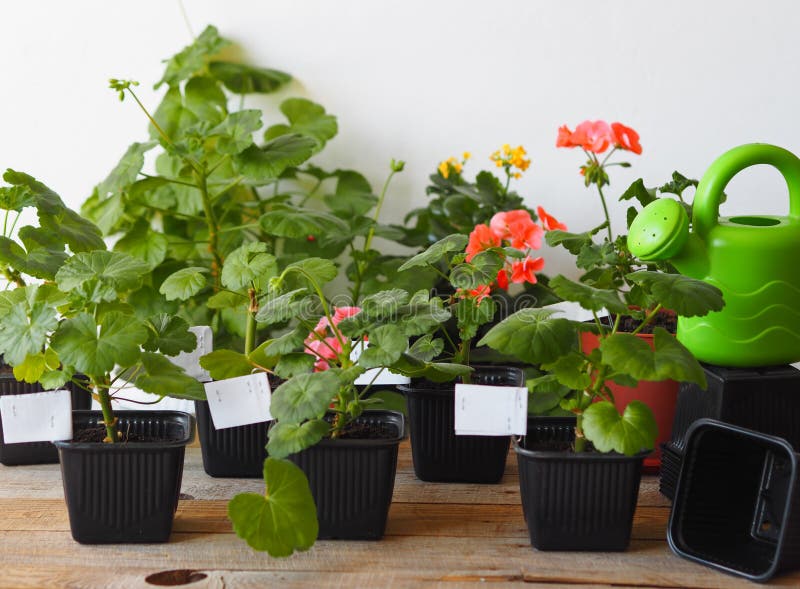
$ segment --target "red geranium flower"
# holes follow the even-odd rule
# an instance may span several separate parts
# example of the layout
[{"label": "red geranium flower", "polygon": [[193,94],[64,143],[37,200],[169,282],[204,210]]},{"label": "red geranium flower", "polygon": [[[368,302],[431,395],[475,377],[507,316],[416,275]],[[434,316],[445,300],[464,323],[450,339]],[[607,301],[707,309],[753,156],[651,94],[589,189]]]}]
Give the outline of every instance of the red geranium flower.
[{"label": "red geranium flower", "polygon": [[501,212],[494,215],[490,222],[490,226],[495,235],[501,239],[510,240],[512,247],[519,249],[529,248],[536,249],[541,247],[542,230],[531,218],[530,214],[524,210],[512,210],[514,211]]},{"label": "red geranium flower", "polygon": [[543,269],[545,264],[544,258],[540,257],[535,258],[527,257],[524,260],[512,263],[512,273],[511,280],[515,283],[521,283],[528,282],[534,285],[537,281],[535,272]]},{"label": "red geranium flower", "polygon": [[568,227],[563,223],[559,222],[556,218],[546,212],[544,208],[538,205],[537,209],[537,213],[542,223],[543,228],[547,231],[557,230],[561,230],[566,231]]},{"label": "red geranium flower", "polygon": [[586,150],[595,153],[603,153],[614,141],[613,131],[608,123],[600,120],[596,121],[591,121],[587,120],[579,124],[576,129],[571,138],[572,142],[578,144]]},{"label": "red geranium flower", "polygon": [[611,126],[613,134],[613,141],[616,147],[622,149],[638,154],[642,154],[642,148],[639,142],[639,136],[636,131],[618,122],[614,122]]},{"label": "red geranium flower", "polygon": [[490,296],[490,285],[482,285],[474,289],[469,291],[469,295],[475,298],[476,302],[478,305],[486,298]]},{"label": "red geranium flower", "polygon": [[501,244],[501,239],[491,230],[489,226],[482,224],[476,225],[469,237],[469,241],[466,250],[467,255],[465,260],[471,261],[474,256],[480,252],[493,247],[499,247]]},{"label": "red geranium flower", "polygon": [[509,283],[508,273],[506,269],[502,268],[498,273],[496,281],[499,288],[506,290],[508,289]]}]

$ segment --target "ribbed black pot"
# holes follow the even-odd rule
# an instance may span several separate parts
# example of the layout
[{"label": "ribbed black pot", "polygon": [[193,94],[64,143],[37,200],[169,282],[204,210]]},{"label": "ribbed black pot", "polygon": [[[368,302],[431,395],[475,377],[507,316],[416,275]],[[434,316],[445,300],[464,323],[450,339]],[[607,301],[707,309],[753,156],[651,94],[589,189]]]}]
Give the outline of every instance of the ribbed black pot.
[{"label": "ribbed black pot", "polygon": [[629,546],[634,513],[637,501],[643,461],[648,452],[629,457],[615,453],[581,452],[534,449],[543,442],[571,442],[574,438],[574,418],[562,418],[541,418],[529,420],[528,432],[521,443],[513,443],[518,459],[521,499],[532,545],[540,550],[623,551]]},{"label": "ribbed black pot", "polygon": [[258,478],[263,477],[263,465],[267,455],[266,446],[268,439],[268,429],[271,422],[263,422],[218,430],[214,427],[207,401],[195,401],[195,409],[204,470],[211,477]]},{"label": "ribbed black pot", "polygon": [[[3,435],[2,423],[0,420],[0,463],[9,466],[37,464],[54,464],[59,462],[57,448],[50,442],[33,442],[9,444],[5,443]],[[39,383],[31,384],[16,380],[7,365],[2,365],[1,368],[9,371],[0,373],[0,396],[35,393],[44,391]],[[73,410],[85,410],[91,408],[91,396],[89,392],[71,382],[66,384],[64,388],[71,391]]]},{"label": "ribbed black pot", "polygon": [[393,411],[366,411],[358,418],[357,423],[379,425],[388,430],[392,437],[377,439],[325,439],[316,445],[288,458],[305,472],[316,505],[319,525],[318,539],[377,540],[383,537],[394,487],[399,443],[405,436],[405,420],[402,413]]},{"label": "ribbed black pot", "polygon": [[[204,469],[208,476],[234,478],[261,478],[263,474],[263,463],[267,456],[266,445],[268,441],[268,429],[272,422],[268,421],[222,429],[215,429],[207,401],[195,401],[195,411]],[[270,387],[273,392],[284,381],[275,377],[269,377]]]},{"label": "ribbed black pot", "polygon": [[[85,544],[166,542],[169,538],[180,491],[184,460],[185,447],[194,438],[194,418],[187,413],[175,411],[115,411],[120,431],[160,438],[164,441],[123,443],[115,444],[76,442],[56,442],[60,458],[65,497],[67,504],[72,535],[75,540]],[[73,416],[73,432],[96,426],[103,416],[100,411],[74,411]]]},{"label": "ribbed black pot", "polygon": [[[438,383],[415,379],[411,385],[401,385],[397,388],[407,396],[413,463],[416,476],[423,481],[436,482],[495,483],[500,481],[504,472],[510,440],[509,436],[455,436],[454,383]],[[476,366],[471,376],[471,384],[506,386],[522,386],[524,382],[523,372],[519,368],[504,366]]]}]

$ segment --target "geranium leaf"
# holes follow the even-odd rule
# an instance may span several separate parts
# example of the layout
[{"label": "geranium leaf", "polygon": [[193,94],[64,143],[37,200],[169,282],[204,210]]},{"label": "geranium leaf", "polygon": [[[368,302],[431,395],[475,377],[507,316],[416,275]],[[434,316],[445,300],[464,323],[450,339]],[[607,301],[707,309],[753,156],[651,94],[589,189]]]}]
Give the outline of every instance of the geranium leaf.
[{"label": "geranium leaf", "polygon": [[300,238],[306,238],[310,235],[315,236],[336,233],[340,235],[348,233],[349,229],[346,223],[333,215],[319,211],[297,207],[279,207],[262,215],[259,221],[262,230],[266,233],[277,237]]},{"label": "geranium leaf", "polygon": [[165,83],[172,86],[190,77],[204,67],[208,58],[216,54],[231,42],[220,37],[217,30],[214,26],[208,25],[193,43],[168,60],[164,75],[160,81],[155,85],[156,89]]},{"label": "geranium leaf", "polygon": [[81,313],[64,321],[52,337],[52,346],[64,363],[74,367],[79,372],[89,375],[103,375],[109,372],[118,364],[123,367],[133,365],[140,358],[140,346],[147,340],[148,332],[143,324],[127,315],[115,312],[109,312],[103,317],[98,326],[93,317],[87,313]]},{"label": "geranium leaf", "polygon": [[267,446],[267,451],[270,457],[277,458],[284,458],[292,454],[299,452],[316,444],[330,431],[330,425],[322,419],[313,419],[300,424],[286,423],[280,422],[269,429],[269,440]]},{"label": "geranium leaf", "polygon": [[425,266],[436,263],[449,252],[463,251],[467,245],[469,239],[466,235],[460,234],[452,234],[440,240],[433,244],[424,251],[414,256],[399,267],[398,271],[404,271],[410,268],[421,266]]},{"label": "geranium leaf", "polygon": [[182,368],[178,367],[163,355],[149,352],[141,352],[141,359],[142,368],[135,381],[135,385],[143,391],[163,397],[167,396],[180,399],[195,400],[206,400],[204,386],[195,379],[187,375]]},{"label": "geranium leaf", "polygon": [[371,330],[369,336],[369,346],[363,352],[358,360],[358,364],[364,368],[388,367],[398,361],[408,347],[408,338],[404,336],[402,331],[396,324],[387,324]]},{"label": "geranium leaf", "polygon": [[289,121],[289,125],[281,124],[271,126],[265,133],[265,140],[270,140],[290,133],[294,133],[313,138],[318,144],[317,150],[322,148],[326,142],[335,136],[338,131],[336,117],[326,113],[323,107],[309,100],[302,98],[290,98],[283,101],[280,108]]},{"label": "geranium leaf", "polygon": [[155,146],[156,142],[147,142],[145,143],[134,143],[129,146],[125,153],[117,164],[103,181],[96,186],[97,195],[101,202],[113,195],[119,194],[125,189],[136,181],[144,165],[144,154]]},{"label": "geranium leaf", "polygon": [[308,333],[299,327],[269,341],[268,345],[264,349],[264,353],[269,357],[273,357],[292,352],[300,349],[307,334]]},{"label": "geranium leaf", "polygon": [[160,351],[163,355],[174,356],[182,352],[190,352],[195,349],[197,342],[196,335],[189,330],[189,324],[180,317],[163,313],[150,318],[146,323],[149,330],[148,338],[143,345],[144,349],[151,352]]},{"label": "geranium leaf", "polygon": [[429,362],[441,354],[444,348],[444,341],[440,338],[433,339],[433,334],[426,334],[415,341],[408,349],[408,354],[425,362]]},{"label": "geranium leaf", "polygon": [[331,281],[337,276],[337,270],[335,265],[331,260],[320,258],[308,258],[288,265],[286,270],[294,269],[295,273],[302,275],[306,275],[305,280],[309,276],[314,278],[317,283],[321,285]]},{"label": "geranium leaf", "polygon": [[657,424],[650,408],[641,401],[634,400],[630,402],[621,416],[613,404],[607,401],[603,401],[591,404],[583,413],[583,428],[587,438],[599,452],[615,451],[630,456],[653,448],[658,432]]},{"label": "geranium leaf", "polygon": [[366,297],[361,301],[362,312],[372,315],[386,315],[394,313],[403,305],[409,302],[410,297],[409,293],[404,290],[395,288],[381,291]]},{"label": "geranium leaf", "polygon": [[211,376],[214,380],[222,380],[250,374],[253,370],[253,366],[245,355],[231,350],[224,349],[220,349],[205,355],[200,358],[200,363],[201,367],[208,371]]},{"label": "geranium leaf", "polygon": [[275,256],[266,252],[266,244],[262,242],[251,242],[241,246],[229,254],[222,268],[221,279],[223,286],[234,291],[251,287],[254,283],[265,284],[271,278],[277,275],[278,268]]},{"label": "geranium leaf", "polygon": [[165,296],[168,301],[177,299],[180,300],[186,300],[198,293],[207,285],[207,279],[205,275],[208,271],[205,267],[188,267],[177,271],[166,278],[159,289],[159,292]]},{"label": "geranium leaf", "polygon": [[626,278],[651,292],[655,299],[666,308],[674,310],[678,315],[686,317],[703,316],[712,311],[720,311],[724,305],[722,291],[716,287],[706,282],[679,274],[669,274],[643,270],[626,275]]},{"label": "geranium leaf", "polygon": [[238,154],[250,146],[253,142],[252,134],[262,126],[261,117],[261,111],[256,108],[230,113],[223,121],[208,132],[209,136],[218,136],[216,148],[219,153],[231,155]]},{"label": "geranium leaf", "polygon": [[297,315],[297,299],[309,292],[304,288],[299,288],[276,297],[268,298],[260,307],[255,319],[261,323],[270,324],[279,323],[287,320]]},{"label": "geranium leaf", "polygon": [[291,76],[281,71],[255,67],[243,64],[220,61],[213,61],[207,65],[211,75],[224,84],[227,89],[236,94],[269,93],[276,91],[291,80]]},{"label": "geranium leaf", "polygon": [[607,310],[612,313],[626,313],[627,307],[615,290],[608,290],[595,288],[586,284],[576,282],[566,278],[561,274],[550,280],[549,287],[562,299],[579,303],[585,309],[595,311]]},{"label": "geranium leaf", "polygon": [[318,147],[315,139],[297,134],[289,134],[280,136],[261,147],[253,145],[235,156],[235,161],[241,174],[245,177],[247,183],[255,185],[262,185],[271,182],[279,177],[287,168],[300,165],[310,158]]},{"label": "geranium leaf", "polygon": [[486,345],[497,351],[511,355],[531,364],[549,363],[577,348],[577,328],[572,321],[561,318],[552,318],[554,311],[545,309],[528,308],[520,310],[493,327],[479,342],[479,346]]},{"label": "geranium leaf", "polygon": [[6,362],[13,366],[23,363],[28,355],[34,355],[42,352],[47,341],[47,336],[58,324],[56,309],[44,296],[45,288],[34,285],[29,286],[5,293],[0,302],[0,350]]},{"label": "geranium leaf", "polygon": [[373,193],[372,188],[366,178],[360,173],[350,170],[341,170],[336,172],[337,182],[334,194],[325,196],[325,201],[332,211],[344,215],[349,219],[356,218],[366,213],[376,205],[378,199]]},{"label": "geranium leaf", "polygon": [[300,423],[307,419],[322,418],[328,409],[332,399],[336,396],[339,385],[339,379],[335,374],[329,371],[298,375],[286,381],[273,392],[270,408],[270,412],[275,419],[289,423]]},{"label": "geranium leaf", "polygon": [[132,229],[116,242],[113,250],[127,253],[134,257],[143,261],[152,269],[162,263],[167,255],[168,241],[164,234],[152,230],[148,222],[140,218],[134,225]]},{"label": "geranium leaf", "polygon": [[236,534],[247,542],[250,547],[256,550],[268,552],[272,557],[283,557],[291,555],[295,550],[305,551],[313,545],[318,535],[318,527],[316,507],[306,477],[301,469],[289,461],[270,457],[264,462],[264,478],[266,485],[265,496],[254,493],[242,493],[235,496],[228,504],[228,514]]},{"label": "geranium leaf", "polygon": [[199,119],[207,121],[211,124],[222,121],[225,117],[227,112],[227,99],[219,82],[212,78],[205,76],[195,76],[188,81],[184,90],[184,107]]},{"label": "geranium leaf", "polygon": [[205,305],[210,309],[236,308],[248,303],[248,298],[246,295],[229,291],[221,291],[209,297]]},{"label": "geranium leaf", "polygon": [[310,354],[303,352],[296,352],[282,355],[275,366],[274,370],[275,374],[284,379],[289,379],[297,375],[310,373],[313,371],[316,357]]},{"label": "geranium leaf", "polygon": [[489,285],[494,282],[500,269],[504,266],[504,257],[497,251],[489,250],[478,253],[470,262],[466,262],[459,264],[452,269],[450,275],[450,281],[455,287],[470,290],[477,288],[482,285]]},{"label": "geranium leaf", "polygon": [[118,293],[135,290],[141,286],[143,276],[149,272],[150,268],[146,263],[122,252],[111,252],[102,251],[82,252],[72,256],[56,274],[55,279],[59,289],[65,292],[78,291],[80,295],[93,302],[116,300]]},{"label": "geranium leaf", "polygon": [[644,340],[631,334],[617,333],[602,339],[600,345],[603,361],[610,365],[615,371],[639,380],[658,381],[669,379],[698,383],[704,389],[706,382],[704,371],[692,354],[673,336],[661,327],[656,327],[654,331],[654,349]]}]

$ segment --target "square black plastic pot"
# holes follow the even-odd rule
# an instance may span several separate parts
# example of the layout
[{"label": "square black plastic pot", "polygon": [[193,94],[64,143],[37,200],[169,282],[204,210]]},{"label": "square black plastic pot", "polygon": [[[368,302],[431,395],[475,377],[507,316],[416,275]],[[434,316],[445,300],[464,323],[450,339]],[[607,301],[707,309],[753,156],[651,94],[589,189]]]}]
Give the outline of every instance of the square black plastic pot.
[{"label": "square black plastic pot", "polygon": [[[0,463],[9,466],[39,464],[54,464],[59,462],[58,452],[54,444],[49,442],[5,443],[3,435],[2,424],[0,420]],[[25,394],[41,392],[44,390],[39,383],[31,384],[16,380],[11,372],[1,372],[0,377],[0,396]],[[90,393],[69,381],[64,388],[70,390],[73,410],[88,410],[91,406],[91,397]],[[4,369],[11,370],[7,365],[3,365]]]},{"label": "square black plastic pot", "polygon": [[[416,476],[425,482],[497,483],[502,479],[508,454],[510,436],[455,436],[454,383],[435,383],[421,379],[414,379],[410,385],[398,385],[398,390],[407,396],[413,463]],[[521,369],[507,366],[476,366],[471,376],[471,384],[505,386],[524,386],[524,376]]]},{"label": "square black plastic pot", "polygon": [[643,461],[648,452],[632,456],[609,453],[586,452],[576,453],[571,450],[539,449],[552,442],[568,443],[574,440],[574,418],[542,418],[529,420],[528,433],[520,443],[514,443],[518,461],[522,504],[532,546],[539,550],[622,551],[629,546],[634,513],[637,501]]},{"label": "square black plastic pot", "polygon": [[209,475],[213,477],[248,478],[262,478],[264,462],[267,456],[266,445],[268,441],[268,429],[271,422],[263,422],[242,426],[220,429],[214,427],[207,401],[195,401],[195,409],[204,470]]},{"label": "square black plastic pot", "polygon": [[680,556],[722,571],[760,582],[767,581],[778,573],[800,567],[800,494],[798,490],[798,457],[792,446],[784,439],[713,420],[704,419],[695,423],[687,433],[685,453],[678,481],[668,529],[668,542],[673,551]]},{"label": "square black plastic pot", "polygon": [[[116,411],[120,430],[162,439],[163,441],[110,444],[98,443],[57,442],[72,536],[77,541],[85,544],[166,542],[169,538],[180,491],[184,461],[185,447],[194,438],[194,418],[187,413],[175,411]],[[75,432],[97,425],[103,419],[100,411],[74,411],[73,426]]]},{"label": "square black plastic pot", "polygon": [[288,458],[303,470],[307,478],[316,504],[320,539],[377,540],[383,537],[394,487],[399,444],[405,436],[405,419],[402,413],[393,411],[366,411],[358,418],[357,423],[377,425],[385,429],[391,437],[376,439],[325,439],[316,445]]}]

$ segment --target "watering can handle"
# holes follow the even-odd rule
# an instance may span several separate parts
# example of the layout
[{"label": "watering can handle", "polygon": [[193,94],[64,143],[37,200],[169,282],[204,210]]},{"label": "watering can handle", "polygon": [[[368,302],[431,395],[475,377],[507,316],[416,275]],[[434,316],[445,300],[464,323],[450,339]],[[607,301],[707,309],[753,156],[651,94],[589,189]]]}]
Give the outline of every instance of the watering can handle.
[{"label": "watering can handle", "polygon": [[740,146],[729,150],[712,163],[700,181],[694,199],[692,225],[695,233],[704,239],[708,232],[718,221],[721,195],[729,182],[736,174],[748,167],[760,164],[767,164],[777,168],[787,182],[790,200],[789,216],[800,221],[800,159],[790,152],[774,145],[755,143]]}]

